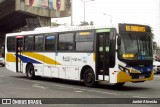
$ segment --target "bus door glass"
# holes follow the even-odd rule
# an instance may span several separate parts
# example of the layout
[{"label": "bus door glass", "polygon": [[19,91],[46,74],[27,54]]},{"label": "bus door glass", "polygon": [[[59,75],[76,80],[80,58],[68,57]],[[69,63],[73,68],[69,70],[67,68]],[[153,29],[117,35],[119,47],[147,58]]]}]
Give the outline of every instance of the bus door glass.
[{"label": "bus door glass", "polygon": [[109,75],[109,49],[110,51],[109,46],[110,48],[109,43],[110,45],[109,41],[110,35],[109,37],[110,33],[111,32],[98,32],[97,35],[97,47],[96,51],[97,49],[96,54],[96,67],[97,75],[103,75],[103,80],[105,75]]},{"label": "bus door glass", "polygon": [[25,37],[21,36],[17,36],[16,39],[16,71],[18,72],[22,72],[23,70],[23,64],[21,60],[20,59],[22,58],[23,46],[23,38]]}]

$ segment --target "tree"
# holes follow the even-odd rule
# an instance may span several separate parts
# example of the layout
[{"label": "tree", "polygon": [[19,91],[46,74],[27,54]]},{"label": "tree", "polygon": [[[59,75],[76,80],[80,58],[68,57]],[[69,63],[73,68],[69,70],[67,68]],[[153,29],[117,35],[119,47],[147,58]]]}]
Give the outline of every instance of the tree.
[{"label": "tree", "polygon": [[53,22],[52,21],[51,26],[57,26],[64,25],[59,23],[58,24],[58,20],[55,20],[55,22]]},{"label": "tree", "polygon": [[157,43],[158,42],[153,41],[153,50],[156,50],[158,48]]},{"label": "tree", "polygon": [[89,25],[89,23],[85,21],[84,21],[82,22],[81,22],[80,26],[84,26]]},{"label": "tree", "polygon": [[94,25],[93,21],[91,21],[89,22],[91,23],[85,21],[81,22],[82,23],[78,26],[83,26],[90,25]]},{"label": "tree", "polygon": [[92,25],[93,27],[94,23],[93,21],[92,21],[90,21],[90,25]]},{"label": "tree", "polygon": [[51,25],[52,26],[60,26],[60,24],[56,22],[52,22]]}]

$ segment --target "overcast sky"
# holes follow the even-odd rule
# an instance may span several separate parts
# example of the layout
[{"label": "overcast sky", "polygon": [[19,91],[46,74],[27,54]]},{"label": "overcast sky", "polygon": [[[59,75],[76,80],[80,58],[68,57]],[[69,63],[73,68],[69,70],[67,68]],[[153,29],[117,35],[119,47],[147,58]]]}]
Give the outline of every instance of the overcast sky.
[{"label": "overcast sky", "polygon": [[[86,8],[86,12],[85,10],[86,16],[85,18],[87,22],[93,21],[95,25],[112,25],[116,27],[117,27],[118,23],[125,23],[142,24],[149,25],[153,28],[155,36],[155,40],[158,42],[160,42],[159,31],[160,24],[160,20],[157,19],[159,18],[160,19],[159,10],[159,4],[158,6],[160,0],[96,0],[92,1],[86,0],[82,0],[84,1],[88,1],[85,6]],[[84,21],[84,5],[82,1],[80,0],[72,0],[73,2],[73,21],[74,25],[76,25],[80,24],[80,22]],[[70,16],[69,18],[61,19],[62,20],[57,19],[53,19],[54,22],[56,20],[61,23],[66,23],[70,24],[71,23]]]}]

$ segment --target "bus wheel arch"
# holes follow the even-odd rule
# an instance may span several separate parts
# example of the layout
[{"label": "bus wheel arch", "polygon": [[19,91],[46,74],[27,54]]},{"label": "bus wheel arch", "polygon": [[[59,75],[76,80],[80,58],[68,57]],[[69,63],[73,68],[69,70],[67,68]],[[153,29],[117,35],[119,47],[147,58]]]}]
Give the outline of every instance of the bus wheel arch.
[{"label": "bus wheel arch", "polygon": [[35,72],[33,64],[29,62],[28,64],[27,62],[26,68],[26,72],[27,78],[32,79],[36,78],[35,77]]},{"label": "bus wheel arch", "polygon": [[96,82],[95,81],[95,74],[93,70],[90,66],[86,65],[88,66],[84,66],[81,71],[81,78],[80,76],[81,80],[83,80],[85,85],[89,87],[93,87],[94,86]]}]

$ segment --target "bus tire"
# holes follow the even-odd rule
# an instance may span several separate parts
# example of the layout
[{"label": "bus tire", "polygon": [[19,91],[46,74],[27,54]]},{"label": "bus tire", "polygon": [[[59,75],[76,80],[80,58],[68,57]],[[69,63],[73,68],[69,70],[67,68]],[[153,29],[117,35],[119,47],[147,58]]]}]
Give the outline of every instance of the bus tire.
[{"label": "bus tire", "polygon": [[35,73],[34,68],[32,64],[28,64],[30,65],[27,65],[26,72],[27,78],[31,79],[35,79]]},{"label": "bus tire", "polygon": [[89,87],[93,87],[95,84],[95,76],[93,70],[90,68],[86,69],[84,72],[83,79],[85,86]]}]

